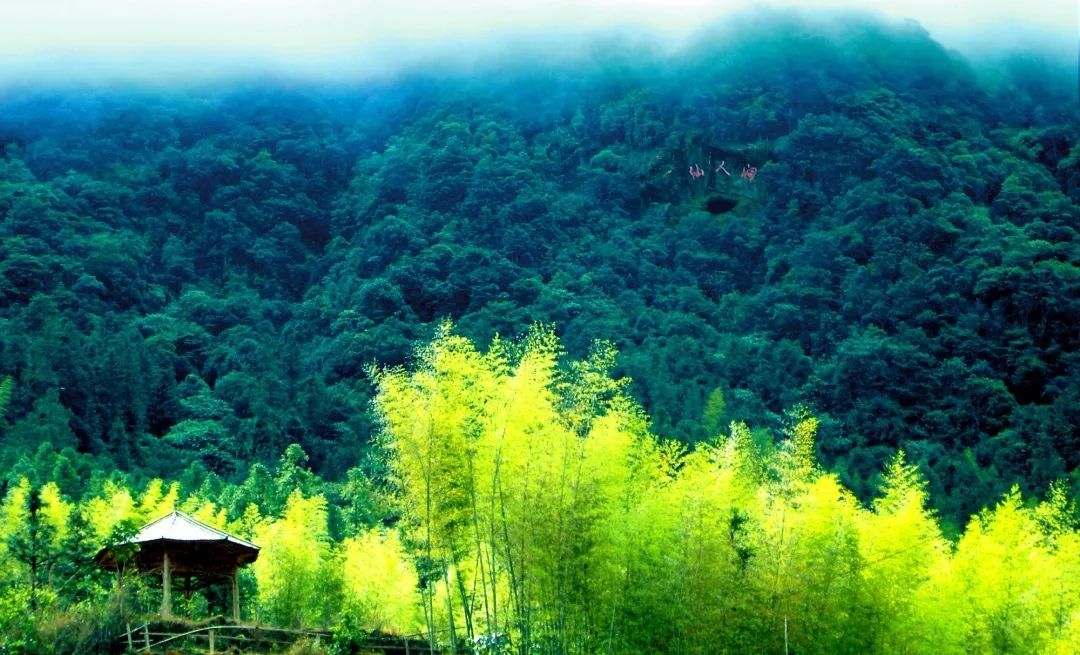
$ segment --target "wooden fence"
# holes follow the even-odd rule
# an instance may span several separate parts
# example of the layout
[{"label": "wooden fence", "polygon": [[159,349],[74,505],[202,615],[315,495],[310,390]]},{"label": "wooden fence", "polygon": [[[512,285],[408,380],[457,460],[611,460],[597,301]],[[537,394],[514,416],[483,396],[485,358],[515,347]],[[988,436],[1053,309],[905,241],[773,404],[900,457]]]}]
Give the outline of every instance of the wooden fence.
[{"label": "wooden fence", "polygon": [[[313,639],[316,643],[330,640],[331,634],[326,631],[289,629],[255,625],[212,625],[183,630],[172,630],[147,623],[127,630],[120,638],[120,647],[139,654],[149,654],[182,647],[204,649],[209,654],[220,653],[232,647],[243,649],[259,647],[284,649],[302,638]],[[373,652],[385,655],[433,655],[440,652],[438,648],[432,651],[428,642],[422,635],[397,636],[373,634],[354,643],[363,652]]]}]

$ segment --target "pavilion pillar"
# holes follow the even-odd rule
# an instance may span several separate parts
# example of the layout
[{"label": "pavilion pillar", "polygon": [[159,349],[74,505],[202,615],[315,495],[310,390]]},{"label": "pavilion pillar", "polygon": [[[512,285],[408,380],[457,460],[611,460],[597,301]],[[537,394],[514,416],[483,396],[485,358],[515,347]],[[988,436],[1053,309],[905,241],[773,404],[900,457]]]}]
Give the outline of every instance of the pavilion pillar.
[{"label": "pavilion pillar", "polygon": [[163,580],[163,594],[161,608],[161,614],[163,618],[170,618],[172,613],[171,600],[171,567],[169,557],[166,550],[163,556],[163,566],[162,570]]},{"label": "pavilion pillar", "polygon": [[232,594],[232,602],[233,618],[235,622],[239,623],[240,619],[240,607],[238,581],[238,568],[234,567],[231,578]]}]

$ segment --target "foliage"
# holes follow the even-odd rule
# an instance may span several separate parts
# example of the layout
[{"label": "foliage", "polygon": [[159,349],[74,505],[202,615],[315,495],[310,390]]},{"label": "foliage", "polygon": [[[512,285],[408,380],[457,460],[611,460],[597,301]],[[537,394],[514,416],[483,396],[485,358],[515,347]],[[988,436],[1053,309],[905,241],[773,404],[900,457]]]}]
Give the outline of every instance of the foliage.
[{"label": "foliage", "polygon": [[[633,47],[634,57],[597,53],[594,63],[492,64],[493,70],[434,78],[418,71],[385,86],[359,84],[340,91],[261,85],[170,93],[103,89],[92,94],[27,89],[0,100],[0,375],[0,404],[10,394],[0,462],[11,468],[47,442],[80,467],[178,479],[206,470],[237,483],[254,460],[269,466],[290,442],[303,447],[314,470],[335,481],[370,454],[377,429],[367,368],[374,361],[397,366],[448,317],[479,343],[539,321],[553,324],[570,354],[583,359],[596,338],[610,339],[621,351],[616,370],[636,379],[630,393],[648,410],[658,432],[689,444],[714,436],[732,419],[782,434],[785,409],[807,403],[821,420],[817,453],[865,502],[889,453],[901,446],[926,472],[936,507],[956,525],[1014,484],[1033,494],[1077,467],[1077,205],[1075,83],[1049,63],[1031,59],[996,66],[988,80],[915,27],[761,14],[717,27],[685,52],[663,56]],[[761,171],[752,183],[737,175],[746,163]],[[696,180],[684,174],[692,165],[707,173]]]},{"label": "foliage", "polygon": [[[555,63],[496,62],[482,70],[437,76],[423,72],[335,89],[298,84],[184,89],[16,89],[0,96],[0,649],[97,648],[75,625],[107,601],[114,578],[93,567],[93,555],[174,508],[266,545],[257,565],[239,577],[253,617],[293,625],[410,631],[420,624],[455,648],[511,647],[519,652],[780,652],[785,627],[793,652],[1076,652],[1079,638],[1076,514],[1068,484],[1080,465],[1080,209],[1075,73],[1029,56],[985,68],[945,50],[916,25],[890,25],[856,17],[830,22],[765,12],[707,30],[685,52],[667,53],[619,44]],[[125,617],[153,609],[155,588],[123,577]],[[189,610],[205,614],[224,601],[216,592],[196,593]]]},{"label": "foliage", "polygon": [[366,632],[376,631],[395,634],[415,634],[421,627],[418,612],[420,605],[417,593],[419,582],[416,571],[409,561],[397,533],[371,531],[362,535],[346,539],[341,545],[344,584],[342,608],[343,622],[354,630],[360,629]]},{"label": "foliage", "polygon": [[821,471],[813,452],[819,421],[802,407],[792,412],[791,439],[770,455],[757,454],[749,430],[742,424],[686,453],[656,440],[621,385],[588,363],[559,365],[559,345],[550,332],[538,327],[518,345],[496,340],[484,354],[444,327],[418,354],[413,369],[379,370],[377,406],[382,416],[409,544],[416,555],[429,630],[450,630],[449,642],[507,634],[514,653],[779,652],[787,643],[795,653],[1050,652],[1073,639],[1069,622],[1080,601],[1072,576],[1061,575],[1077,566],[1077,512],[1059,485],[1041,505],[1025,507],[1017,490],[974,519],[953,549],[928,506],[927,482],[901,451],[885,466],[880,493],[870,507],[861,506],[835,475]]},{"label": "foliage", "polygon": [[[788,412],[788,438],[769,448],[742,422],[690,449],[654,436],[644,411],[628,396],[628,380],[611,375],[617,353],[601,342],[586,360],[568,361],[552,329],[539,325],[517,342],[497,339],[482,352],[445,324],[408,367],[375,370],[387,476],[388,527],[360,527],[340,520],[354,501],[339,485],[325,482],[306,468],[303,449],[289,446],[273,471],[255,463],[243,484],[224,482],[210,471],[194,484],[154,480],[139,488],[119,479],[105,480],[83,498],[67,498],[51,480],[39,486],[24,477],[0,499],[0,623],[3,648],[33,652],[94,652],[115,641],[119,627],[153,612],[161,598],[154,580],[99,571],[91,557],[102,545],[123,543],[139,524],[177,507],[261,545],[260,558],[240,578],[249,617],[285,627],[330,627],[341,647],[359,646],[370,633],[415,634],[423,629],[440,646],[476,652],[615,653],[779,652],[785,646],[800,653],[1060,653],[1074,649],[1080,604],[1080,516],[1063,483],[1055,483],[1041,503],[1012,490],[949,541],[929,503],[928,481],[901,451],[885,465],[874,501],[865,505],[813,456],[821,422],[803,406]],[[218,614],[226,596],[211,586],[177,608],[197,620]]]},{"label": "foliage", "polygon": [[333,609],[337,605],[339,577],[333,574],[327,523],[326,500],[320,496],[305,498],[299,489],[289,496],[282,516],[279,520],[265,523],[256,529],[255,542],[268,545],[252,567],[260,591],[259,600],[262,615],[275,625],[294,627],[326,625]]}]

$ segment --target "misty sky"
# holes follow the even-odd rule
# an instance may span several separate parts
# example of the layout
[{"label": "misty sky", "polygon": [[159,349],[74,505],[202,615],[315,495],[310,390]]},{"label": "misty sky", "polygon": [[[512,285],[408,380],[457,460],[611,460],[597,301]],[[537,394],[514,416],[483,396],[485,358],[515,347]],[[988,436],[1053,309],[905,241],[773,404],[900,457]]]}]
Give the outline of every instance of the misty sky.
[{"label": "misty sky", "polygon": [[[278,68],[292,72],[349,61],[359,70],[412,61],[521,35],[577,33],[628,26],[643,27],[673,42],[705,24],[755,5],[725,0],[329,0],[0,0],[0,79],[36,71],[77,78],[105,67],[122,76],[127,73],[137,77],[148,61],[195,75],[222,67]],[[807,8],[859,7],[893,18],[913,18],[923,24],[937,39],[959,49],[977,40],[985,47],[988,33],[1011,47],[1026,38],[1074,54],[1078,27],[1077,0],[860,0],[806,0],[792,3]]]}]

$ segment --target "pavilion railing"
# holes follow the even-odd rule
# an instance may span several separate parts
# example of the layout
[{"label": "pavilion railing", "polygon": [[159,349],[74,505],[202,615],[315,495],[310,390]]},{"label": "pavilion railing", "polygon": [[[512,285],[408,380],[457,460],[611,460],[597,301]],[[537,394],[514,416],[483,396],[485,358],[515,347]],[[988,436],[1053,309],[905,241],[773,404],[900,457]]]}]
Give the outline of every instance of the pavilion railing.
[{"label": "pavilion railing", "polygon": [[[231,645],[241,644],[287,646],[300,639],[307,638],[320,642],[331,638],[331,633],[326,631],[279,628],[259,625],[209,625],[182,631],[155,630],[151,623],[147,623],[127,630],[120,638],[128,651],[143,654],[150,654],[167,645],[175,646],[185,643],[198,647],[205,645],[207,652],[212,654]],[[429,643],[422,639],[423,635],[394,636],[388,635],[372,635],[356,644],[364,650],[381,652],[387,655],[433,655]]]}]

